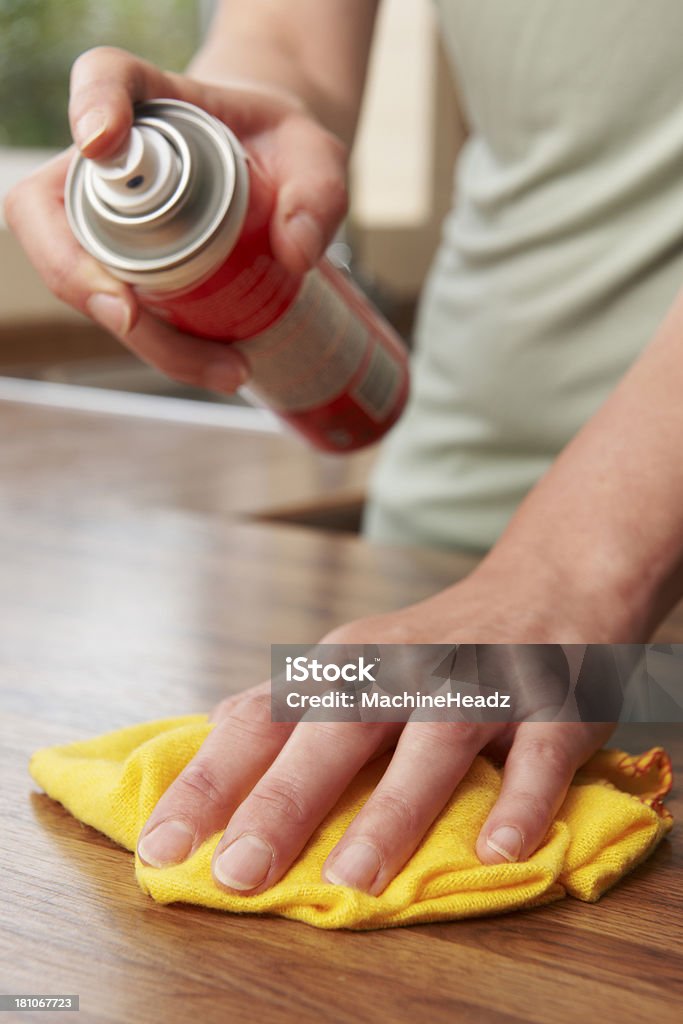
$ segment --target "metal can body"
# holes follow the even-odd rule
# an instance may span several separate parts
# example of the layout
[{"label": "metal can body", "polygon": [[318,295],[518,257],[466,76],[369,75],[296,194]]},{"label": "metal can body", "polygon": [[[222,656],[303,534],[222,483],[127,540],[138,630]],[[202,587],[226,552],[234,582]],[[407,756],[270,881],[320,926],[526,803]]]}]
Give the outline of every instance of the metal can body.
[{"label": "metal can body", "polygon": [[[178,178],[156,223],[157,210],[119,219],[111,229],[106,205],[95,195],[82,166],[72,168],[66,194],[67,210],[76,235],[112,272],[132,283],[144,307],[186,333],[236,345],[252,369],[248,391],[318,448],[335,452],[349,451],[376,442],[398,418],[407,399],[409,375],[406,349],[396,334],[345,275],[325,260],[301,278],[288,272],[274,258],[270,244],[270,222],[275,200],[274,188],[258,165],[245,155],[238,142],[218,121],[188,105],[166,100],[146,103],[135,119],[148,130],[169,124],[188,141],[189,157],[180,152]],[[182,193],[184,159],[192,166]],[[181,146],[173,133],[168,139],[177,152]],[[134,251],[137,232],[141,251]],[[223,174],[225,183],[215,182]]]}]

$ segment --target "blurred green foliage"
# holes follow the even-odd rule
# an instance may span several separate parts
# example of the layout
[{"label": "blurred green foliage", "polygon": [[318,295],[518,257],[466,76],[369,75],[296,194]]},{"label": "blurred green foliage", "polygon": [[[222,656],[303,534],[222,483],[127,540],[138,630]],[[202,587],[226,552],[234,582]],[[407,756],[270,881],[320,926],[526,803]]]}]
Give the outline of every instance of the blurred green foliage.
[{"label": "blurred green foliage", "polygon": [[70,67],[80,52],[97,45],[121,46],[167,69],[182,70],[197,47],[200,38],[197,0],[36,0],[0,0],[0,145],[62,147],[70,142],[67,119],[68,84]]}]

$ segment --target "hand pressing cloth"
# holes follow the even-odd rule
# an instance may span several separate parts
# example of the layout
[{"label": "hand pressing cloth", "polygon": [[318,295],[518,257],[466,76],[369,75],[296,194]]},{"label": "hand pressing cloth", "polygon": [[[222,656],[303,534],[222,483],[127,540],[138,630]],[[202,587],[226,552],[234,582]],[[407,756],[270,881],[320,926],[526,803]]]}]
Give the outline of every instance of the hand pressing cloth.
[{"label": "hand pressing cloth", "polygon": [[[601,750],[580,770],[541,848],[527,861],[484,866],[475,854],[475,840],[501,788],[502,770],[480,755],[409,862],[379,897],[324,882],[321,877],[323,862],[377,784],[388,762],[389,754],[365,767],[318,829],[288,873],[268,891],[254,896],[234,895],[216,887],[210,869],[212,855],[222,833],[217,831],[185,863],[156,870],[135,860],[136,877],[142,889],[160,903],[182,902],[242,913],[268,913],[299,920],[321,928],[367,929],[491,914],[543,904],[568,895],[592,902],[651,853],[673,823],[662,802],[673,782],[670,758],[660,747],[636,758],[617,750]],[[139,834],[159,798],[196,753],[212,728],[204,715],[195,715],[141,724],[86,741],[39,750],[29,763],[32,776],[45,792],[78,818],[133,852]]]}]

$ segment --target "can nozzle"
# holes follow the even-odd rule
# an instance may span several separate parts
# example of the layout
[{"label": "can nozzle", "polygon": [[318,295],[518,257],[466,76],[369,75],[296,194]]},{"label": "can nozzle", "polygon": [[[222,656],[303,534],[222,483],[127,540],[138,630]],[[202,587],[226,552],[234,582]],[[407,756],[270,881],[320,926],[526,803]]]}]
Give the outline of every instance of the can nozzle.
[{"label": "can nozzle", "polygon": [[178,184],[181,174],[180,160],[172,145],[161,133],[148,126],[132,127],[127,145],[114,157],[107,160],[91,160],[88,167],[92,189],[100,200],[119,213],[132,215],[150,212],[160,207],[172,195]]}]

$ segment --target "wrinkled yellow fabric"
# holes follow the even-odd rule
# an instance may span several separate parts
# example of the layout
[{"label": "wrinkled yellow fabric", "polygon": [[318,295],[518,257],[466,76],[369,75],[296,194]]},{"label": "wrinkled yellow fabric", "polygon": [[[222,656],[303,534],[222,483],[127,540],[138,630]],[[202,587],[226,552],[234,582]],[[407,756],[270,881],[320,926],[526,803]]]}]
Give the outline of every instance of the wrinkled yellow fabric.
[{"label": "wrinkled yellow fabric", "polygon": [[[660,747],[636,758],[615,750],[600,751],[578,775],[542,846],[527,862],[482,866],[475,853],[476,838],[500,790],[502,772],[484,757],[477,758],[445,809],[399,876],[377,897],[321,881],[321,866],[378,781],[390,755],[367,766],[356,778],[283,879],[265,893],[251,897],[228,894],[213,883],[210,868],[212,855],[221,833],[214,834],[185,863],[161,869],[148,868],[136,858],[136,877],[142,889],[160,903],[185,902],[236,912],[277,914],[324,928],[367,929],[496,913],[546,903],[568,894],[591,902],[648,855],[673,824],[661,801],[671,786],[671,761]],[[83,742],[40,750],[31,758],[30,771],[37,783],[76,817],[133,851],[140,831],[159,798],[199,748],[212,728],[203,714],[140,724]]]}]

